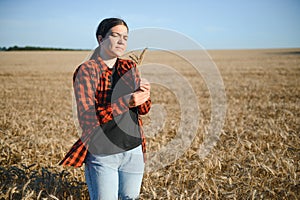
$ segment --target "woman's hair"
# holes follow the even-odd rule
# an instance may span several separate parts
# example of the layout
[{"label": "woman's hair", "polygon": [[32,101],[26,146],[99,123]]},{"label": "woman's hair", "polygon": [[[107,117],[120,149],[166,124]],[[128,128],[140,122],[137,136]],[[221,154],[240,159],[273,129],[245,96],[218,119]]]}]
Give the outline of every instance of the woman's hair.
[{"label": "woman's hair", "polygon": [[127,30],[129,31],[128,27],[125,21],[121,19],[117,18],[107,18],[103,20],[102,20],[98,26],[96,33],[96,38],[98,41],[98,36],[101,35],[103,39],[111,28],[118,25],[122,25],[126,26]]}]

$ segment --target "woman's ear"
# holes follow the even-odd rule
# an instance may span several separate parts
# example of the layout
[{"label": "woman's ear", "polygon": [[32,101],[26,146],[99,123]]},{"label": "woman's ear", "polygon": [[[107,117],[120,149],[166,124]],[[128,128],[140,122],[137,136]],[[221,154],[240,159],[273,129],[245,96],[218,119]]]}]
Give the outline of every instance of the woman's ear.
[{"label": "woman's ear", "polygon": [[98,38],[98,43],[100,46],[100,44],[103,40],[102,36],[100,35],[98,35],[97,40]]}]

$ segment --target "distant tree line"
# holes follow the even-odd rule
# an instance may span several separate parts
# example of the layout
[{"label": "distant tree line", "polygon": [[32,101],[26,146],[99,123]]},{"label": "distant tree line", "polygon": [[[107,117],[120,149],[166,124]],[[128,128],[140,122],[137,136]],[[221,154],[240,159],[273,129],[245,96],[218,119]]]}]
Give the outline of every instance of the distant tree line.
[{"label": "distant tree line", "polygon": [[7,47],[0,47],[0,51],[77,51],[90,50],[88,49],[75,49],[59,48],[45,47],[41,47],[29,46],[21,47],[14,45],[16,46],[5,48]]}]

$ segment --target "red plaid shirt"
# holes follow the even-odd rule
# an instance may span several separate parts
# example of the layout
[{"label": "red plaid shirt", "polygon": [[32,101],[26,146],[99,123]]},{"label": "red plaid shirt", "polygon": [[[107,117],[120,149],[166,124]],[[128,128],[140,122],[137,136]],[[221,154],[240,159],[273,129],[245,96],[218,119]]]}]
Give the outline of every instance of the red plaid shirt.
[{"label": "red plaid shirt", "polygon": [[[88,143],[90,139],[92,131],[97,127],[113,119],[113,117],[121,114],[129,110],[128,99],[124,96],[119,98],[113,102],[110,101],[111,97],[111,91],[109,88],[111,85],[112,70],[108,68],[101,58],[97,57],[86,62],[79,66],[74,73],[73,80],[73,84],[76,100],[79,123],[82,129],[82,136],[72,147],[60,163],[60,165],[79,167],[83,165],[86,156],[88,151]],[[132,80],[134,79],[135,86],[138,86],[140,82],[139,72],[134,62],[129,60],[117,59],[116,70],[120,77],[125,77],[129,74]],[[151,105],[151,101],[150,99],[138,107],[138,114],[143,115],[149,112]],[[142,130],[142,121],[139,116],[138,122],[141,132],[143,152],[146,153],[146,148],[145,137]],[[125,73],[131,71],[132,73]]]}]

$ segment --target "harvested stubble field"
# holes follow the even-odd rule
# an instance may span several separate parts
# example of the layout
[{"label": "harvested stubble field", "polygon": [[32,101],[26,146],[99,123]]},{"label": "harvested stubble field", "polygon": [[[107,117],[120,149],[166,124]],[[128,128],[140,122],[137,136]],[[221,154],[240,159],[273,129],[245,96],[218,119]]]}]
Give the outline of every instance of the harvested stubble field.
[{"label": "harvested stubble field", "polygon": [[[209,52],[220,71],[224,82],[227,99],[227,110],[225,122],[218,143],[206,158],[202,159],[198,157],[197,151],[207,130],[211,113],[209,92],[203,81],[182,64],[182,73],[192,84],[200,103],[201,115],[197,136],[188,150],[176,161],[159,170],[145,174],[140,199],[300,199],[300,69],[300,49],[286,49],[284,50],[247,50],[213,51]],[[0,199],[88,199],[88,194],[84,179],[83,169],[63,168],[57,164],[78,137],[72,114],[72,74],[76,66],[86,58],[89,52],[54,52],[0,52],[0,78],[1,82],[0,95],[1,102],[0,127]],[[156,151],[175,137],[180,119],[180,108],[175,96],[165,88],[154,84],[151,95],[154,104],[164,105],[167,112],[164,127],[153,128],[157,133],[148,139],[148,151]],[[175,61],[159,55],[155,52],[148,52],[144,61],[160,58],[172,65]],[[145,124],[149,123],[149,117],[145,116]]]}]

